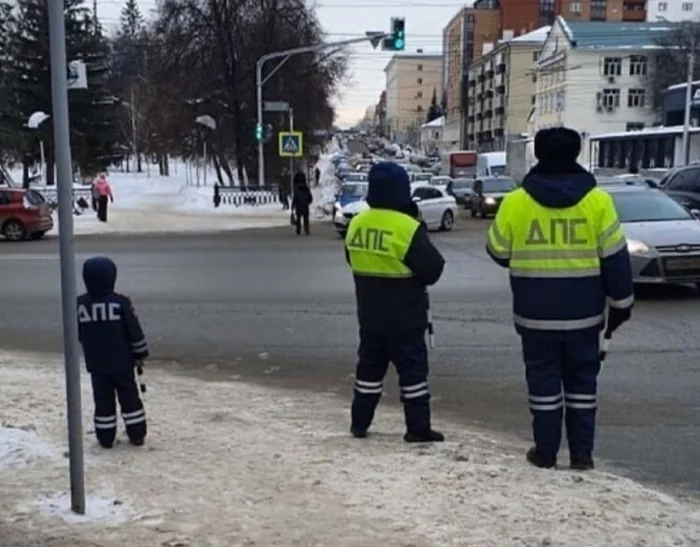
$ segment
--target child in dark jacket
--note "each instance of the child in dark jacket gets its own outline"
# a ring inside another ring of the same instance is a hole
[[[79,340],[82,345],[87,369],[91,376],[95,408],[94,423],[97,440],[105,448],[112,448],[117,432],[117,418],[116,399],[118,399],[127,434],[132,444],[139,446],[143,444],[147,433],[146,415],[134,373],[135,366],[142,366],[142,361],[149,356],[148,345],[130,299],[114,291],[118,269],[114,262],[106,257],[92,257],[85,262],[83,268],[83,279],[87,292],[79,296],[77,301]]]

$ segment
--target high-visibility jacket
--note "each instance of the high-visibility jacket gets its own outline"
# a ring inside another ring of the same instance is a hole
[[[424,329],[427,323],[427,299],[426,286],[435,283],[441,275],[444,265],[443,257],[432,245],[425,229],[415,218],[395,210],[372,208],[357,214],[350,222],[345,238],[345,246],[347,259],[354,276],[360,327],[374,330],[402,332],[414,329]]]
[[[503,261],[509,266],[514,303],[513,307],[516,330],[522,334],[535,332],[560,337],[580,334],[587,331],[599,331],[604,327],[606,298],[611,306],[623,308],[632,305],[631,278],[616,284],[614,277],[620,271],[629,277],[629,267],[621,269],[606,268],[606,261],[613,265],[616,260],[629,261],[626,241],[611,196],[598,188],[594,188],[572,207],[556,208],[545,207],[521,188],[508,194],[502,203],[488,234],[487,252],[498,261]]]

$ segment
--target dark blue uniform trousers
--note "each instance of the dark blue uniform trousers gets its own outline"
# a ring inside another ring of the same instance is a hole
[[[91,374],[94,402],[95,406],[94,421],[96,437],[102,446],[111,447],[116,437],[118,421],[117,416],[116,399],[118,398],[123,419],[129,439],[136,442],[143,441],[147,433],[147,427],[145,410],[139,394],[139,390],[133,372],[118,374]]]
[[[597,378],[601,368],[599,354],[599,338],[596,333],[578,339],[559,341],[546,340],[535,335],[522,335],[522,345],[525,364],[534,439],[538,457],[547,462],[555,462],[561,443],[562,420],[564,416],[570,454],[583,457],[592,456],[595,435]]]
[[[353,400],[351,413],[353,429],[367,430],[370,426],[383,391],[383,383],[390,362],[394,363],[398,374],[407,432],[416,433],[431,431],[430,396],[427,380],[428,372],[428,355],[425,339],[425,328],[398,334],[389,334],[361,329]]]

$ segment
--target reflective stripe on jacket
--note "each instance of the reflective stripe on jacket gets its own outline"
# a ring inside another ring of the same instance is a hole
[[[519,333],[534,332],[560,335],[600,329],[604,326],[606,295],[611,306],[623,307],[632,306],[631,279],[615,284],[614,274],[605,276],[602,270],[606,259],[629,261],[626,242],[612,199],[609,194],[597,188],[592,189],[574,206],[563,208],[551,208],[543,206],[521,188],[506,196],[488,233],[487,250],[494,258],[508,263],[514,302],[514,322]],[[619,274],[629,276],[628,267]]]

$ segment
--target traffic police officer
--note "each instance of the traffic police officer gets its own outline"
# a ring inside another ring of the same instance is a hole
[[[521,187],[506,196],[488,233],[487,252],[499,264],[510,269],[515,326],[522,340],[535,446],[528,451],[527,460],[533,465],[544,468],[555,467],[561,440],[561,424],[564,413],[572,469],[592,469],[596,408],[597,377],[600,370],[600,331],[604,328],[606,300],[608,306],[607,331],[612,332],[630,318],[634,301],[630,260],[625,239],[610,195],[596,186],[595,178],[576,162],[582,146],[578,132],[565,128],[552,128],[539,131],[535,138],[535,153],[538,163],[525,177]]]
[[[119,400],[122,416],[130,442],[135,445],[143,445],[147,431],[146,415],[134,374],[135,364],[147,358],[149,354],[148,345],[130,299],[114,291],[118,269],[114,262],[106,257],[92,257],[85,262],[83,268],[83,278],[87,292],[77,297],[79,340],[82,345],[87,369],[91,376],[95,408],[94,419],[95,431],[99,444],[105,448],[112,448],[117,432],[117,414],[115,396]]]
[[[368,192],[366,200],[370,208],[356,215],[349,224],[345,240],[346,257],[354,275],[360,332],[360,341],[351,416],[351,433],[358,438],[366,437],[383,390],[383,381],[391,361],[397,369],[406,425],[405,442],[442,442],[445,436],[431,427],[430,394],[427,380],[428,360],[425,336],[428,323],[428,297],[426,288],[439,280],[444,268],[444,259],[430,241],[425,225],[418,221],[418,209],[412,199],[408,174],[402,167],[389,162],[382,162],[373,166],[368,175]]]

